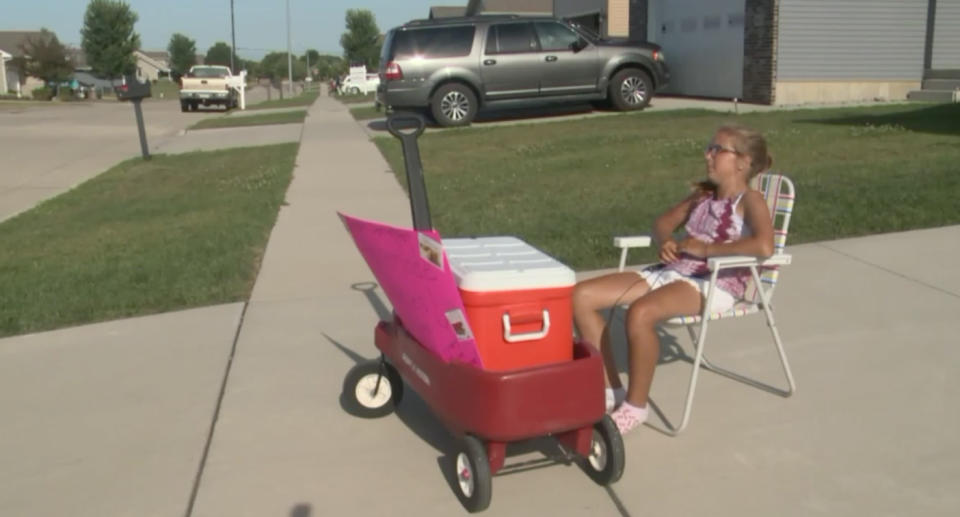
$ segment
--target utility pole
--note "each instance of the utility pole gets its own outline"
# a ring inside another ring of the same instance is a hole
[[[236,52],[235,33],[234,8],[234,0],[230,0],[231,24],[231,32],[232,46],[230,62],[231,74],[236,74],[236,69],[234,60]]]
[[[292,49],[291,51],[292,43],[290,29],[290,0],[286,0],[286,11],[287,33],[287,42],[288,64],[289,93],[291,97],[293,94],[292,65]]]

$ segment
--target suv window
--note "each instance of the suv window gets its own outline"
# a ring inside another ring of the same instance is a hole
[[[487,41],[485,50],[486,54],[528,53],[537,51],[537,45],[531,25],[528,23],[513,23],[509,24],[501,24],[491,26],[488,32]]]
[[[541,47],[543,51],[556,51],[571,50],[573,46],[580,38],[573,30],[559,23],[547,22],[536,22],[535,27],[536,31]]]
[[[446,27],[400,30],[393,35],[392,57],[405,56],[419,56],[431,58],[458,57],[470,55],[475,32],[475,26],[456,26],[452,27]]]

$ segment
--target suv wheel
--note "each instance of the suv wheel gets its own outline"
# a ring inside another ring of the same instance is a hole
[[[452,83],[440,87],[434,94],[431,100],[431,110],[433,117],[439,125],[447,127],[468,125],[476,115],[478,105],[476,97],[470,88],[462,84]]]
[[[626,68],[615,74],[609,85],[608,97],[615,108],[622,111],[643,109],[649,104],[652,92],[652,81],[647,73],[635,68]]]

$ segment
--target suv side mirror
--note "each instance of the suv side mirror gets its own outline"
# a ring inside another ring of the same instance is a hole
[[[588,46],[588,42],[586,42],[582,37],[571,43],[571,48],[574,53],[579,52]]]

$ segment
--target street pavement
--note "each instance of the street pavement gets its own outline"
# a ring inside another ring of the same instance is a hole
[[[397,414],[371,421],[351,417],[339,406],[342,377],[356,362],[375,357],[373,325],[390,314],[390,307],[336,215],[337,211],[399,225],[409,225],[409,206],[388,165],[343,105],[322,95],[304,122],[294,178],[271,236],[250,301],[2,339],[0,342],[0,515],[60,516],[151,515],[203,516],[454,515],[464,513],[450,487],[451,438],[425,404],[409,389]],[[960,273],[952,263],[960,251],[960,226],[791,246],[794,264],[784,269],[776,298],[777,321],[799,387],[788,399],[706,372],[702,374],[690,428],[677,439],[657,432],[660,420],[625,437],[627,460],[624,478],[609,489],[594,485],[575,465],[536,460],[556,453],[547,440],[511,447],[507,464],[513,472],[495,477],[489,515],[789,515],[955,515],[960,509],[960,416],[953,406],[958,396]],[[713,361],[781,387],[778,362],[762,316],[712,324],[708,344]],[[652,397],[675,423],[691,367],[677,347],[687,342],[683,331],[668,331]]]

